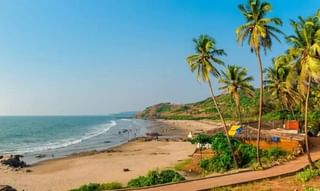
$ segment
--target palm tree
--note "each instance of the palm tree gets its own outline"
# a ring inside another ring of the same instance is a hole
[[[223,123],[224,127],[225,134],[227,138],[229,147],[232,154],[234,165],[238,169],[237,161],[233,151],[232,145],[227,130],[227,126],[225,121],[221,113],[214,94],[211,82],[210,76],[212,75],[217,78],[221,75],[218,70],[214,64],[222,65],[225,63],[215,56],[220,56],[227,55],[223,49],[216,49],[216,44],[214,39],[206,35],[200,35],[198,39],[193,39],[195,46],[196,53],[187,57],[187,62],[192,72],[196,72],[197,79],[198,81],[207,82],[208,84],[211,96],[220,118]]]
[[[272,38],[280,42],[279,38],[276,35],[276,33],[284,34],[276,27],[282,25],[282,21],[278,18],[265,18],[266,14],[271,11],[272,7],[270,3],[266,2],[260,2],[260,0],[248,0],[248,5],[239,5],[238,7],[241,12],[246,19],[246,23],[240,26],[236,29],[237,41],[242,44],[247,38],[249,47],[250,45],[251,52],[255,53],[259,66],[260,88],[259,111],[258,127],[257,144],[257,163],[261,166],[260,156],[259,152],[260,148],[260,143],[261,121],[263,105],[263,68],[260,53],[260,49],[263,48],[265,52],[271,49],[272,43]]]
[[[298,89],[302,96],[304,101],[305,106],[304,112],[305,116],[304,122],[305,140],[307,155],[310,167],[313,167],[313,162],[311,158],[310,153],[308,135],[308,112],[310,91],[312,82],[319,80],[320,72],[320,23],[319,12],[318,16],[310,17],[306,19],[299,17],[297,21],[291,21],[291,24],[294,30],[294,35],[288,36],[287,39],[292,46],[287,52],[291,59],[295,64],[297,71],[299,75],[298,84]]]
[[[294,89],[296,88],[295,83],[296,85],[294,78],[296,73],[292,70],[293,66],[289,64],[287,60],[285,54],[274,59],[273,60],[273,64],[272,66],[267,68],[265,72],[266,72],[266,80],[264,81],[266,90],[270,93],[271,97],[275,99],[279,99],[282,112],[286,109],[291,111],[293,117],[296,118],[294,113],[293,106],[295,104],[299,104],[301,99],[300,98],[299,93]]]
[[[222,73],[221,77],[219,80],[219,84],[220,82],[223,86],[219,88],[225,92],[225,93],[229,93],[236,105],[239,119],[239,123],[242,124],[241,113],[240,92],[241,92],[246,95],[253,97],[255,93],[253,87],[250,83],[254,80],[252,76],[247,76],[247,69],[238,66],[232,65],[228,65]]]

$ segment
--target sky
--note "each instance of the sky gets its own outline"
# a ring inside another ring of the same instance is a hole
[[[162,102],[185,103],[198,101],[209,96],[207,85],[197,82],[194,75],[190,71],[186,63],[186,57],[194,52],[194,47],[192,39],[206,33],[216,39],[217,48],[222,48],[227,52],[228,56],[222,58],[226,64],[234,64],[249,68],[249,74],[258,80],[258,69],[255,56],[251,54],[249,48],[238,44],[235,37],[235,29],[245,21],[237,8],[238,4],[247,2],[243,0],[231,0],[225,1],[211,0],[69,0],[1,0],[0,5],[0,115],[102,115],[126,111],[139,111],[150,105]],[[287,35],[292,33],[289,23],[289,19],[296,19],[299,15],[308,16],[316,12],[320,5],[320,0],[270,0],[273,6],[273,11],[268,15],[280,17],[285,25],[281,28]],[[287,46],[282,36],[282,44],[274,42],[272,51],[263,56],[264,67],[270,66],[271,58],[284,52]],[[214,83],[214,89],[218,92],[218,84]],[[257,86],[257,80],[253,84]]]

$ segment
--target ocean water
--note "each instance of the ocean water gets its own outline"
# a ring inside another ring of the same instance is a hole
[[[20,154],[24,156],[23,160],[30,164],[38,162],[42,160],[66,156],[75,153],[94,150],[103,150],[118,145],[122,144],[133,138],[143,136],[147,132],[148,127],[152,125],[150,121],[147,121],[133,118],[134,113],[125,113],[106,116],[20,116],[0,116],[0,155],[7,154]]]

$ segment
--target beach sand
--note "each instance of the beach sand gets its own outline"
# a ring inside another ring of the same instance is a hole
[[[131,179],[146,174],[149,170],[156,169],[161,169],[174,166],[178,161],[190,157],[195,150],[195,146],[188,142],[158,141],[146,141],[136,140],[114,148],[108,151],[98,153],[92,152],[70,156],[65,158],[45,161],[24,169],[17,171],[10,170],[3,167],[0,168],[0,184],[10,185],[19,190],[32,191],[63,191],[78,187],[91,182],[100,183],[114,181],[120,182],[125,185]],[[154,127],[153,131],[158,131],[168,135],[174,135],[182,137],[187,136],[188,131],[194,131],[200,129],[209,130],[216,127],[206,122],[192,121],[160,121],[158,126]],[[125,168],[129,169],[129,172],[123,172]],[[32,172],[25,172],[28,168]]]

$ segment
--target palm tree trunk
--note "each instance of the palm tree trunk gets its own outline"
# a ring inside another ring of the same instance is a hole
[[[241,107],[239,104],[237,107],[239,120],[240,125],[242,125],[242,121],[241,112]]]
[[[258,126],[257,143],[257,163],[260,165],[258,166],[263,166],[261,165],[260,154],[260,143],[261,125],[262,116],[263,102],[263,68],[261,59],[260,55],[260,51],[256,49],[255,51],[257,59],[258,59],[259,66],[259,70],[260,86],[260,92],[259,105],[259,109]]]
[[[307,93],[305,103],[305,121],[304,125],[305,137],[306,150],[309,163],[310,168],[313,168],[313,162],[311,158],[309,145],[308,132],[308,105],[310,93],[311,80],[311,76],[309,76],[308,83]]]
[[[298,119],[296,117],[294,111],[292,107],[292,105],[289,106],[291,107],[289,107],[293,116],[293,119],[296,120]]]
[[[225,121],[221,113],[218,105],[215,98],[212,87],[210,78],[208,81],[208,83],[209,87],[211,96],[217,110],[221,120],[223,122],[225,134],[226,135],[229,147],[230,148],[233,159],[235,169],[236,168],[238,168],[238,166],[236,158],[234,154],[233,148],[231,143],[230,138],[228,134],[227,126]]]

